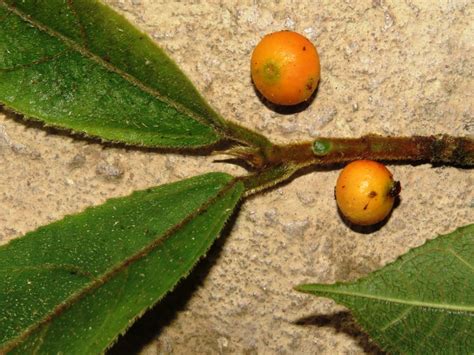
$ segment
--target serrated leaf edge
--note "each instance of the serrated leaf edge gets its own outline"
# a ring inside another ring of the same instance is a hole
[[[11,351],[29,336],[46,324],[47,324],[88,294],[99,288],[125,268],[132,263],[145,257],[150,253],[164,241],[193,219],[204,212],[215,202],[222,196],[233,188],[239,183],[242,184],[238,179],[234,178],[217,192],[217,194],[204,203],[197,209],[191,213],[181,221],[164,232],[161,238],[157,239],[117,265],[112,268],[80,291],[72,295],[39,321],[29,327],[17,337],[6,342],[0,350],[0,354],[7,353]],[[150,308],[160,301],[163,297],[176,287],[177,282],[170,291],[169,289],[161,298],[134,318],[129,323],[113,340],[105,350],[111,346],[117,339],[119,335],[124,334],[129,327]],[[94,208],[92,205],[83,211],[84,212]],[[180,280],[187,276],[189,272],[178,279]],[[203,256],[200,257],[190,270],[191,271],[194,266]],[[243,197],[241,193],[239,200]],[[70,215],[64,218],[74,216]]]
[[[120,336],[124,335],[137,319],[141,318],[145,313],[151,309],[162,300],[165,296],[173,291],[178,285],[181,281],[188,277],[194,268],[200,261],[206,257],[212,245],[211,244],[204,254],[199,258],[196,261],[186,274],[182,275],[180,279],[175,283],[175,285],[158,299],[157,299],[155,303],[146,308],[134,318],[133,318],[125,328],[123,328],[115,338],[104,350],[110,349],[118,340]],[[232,215],[232,212],[224,222],[221,231],[225,228],[225,226],[228,222]],[[243,196],[242,195],[236,203],[236,209],[238,204],[242,200]],[[222,234],[221,232],[217,234],[216,241]]]
[[[463,226],[456,229],[450,233],[439,235],[435,238],[426,241],[421,245],[416,248],[410,250],[406,253],[398,257],[393,261],[385,265],[378,270],[370,273],[369,274],[351,282],[346,283],[342,282],[338,282],[330,284],[301,284],[292,288],[299,292],[311,294],[313,296],[331,299],[336,303],[342,305],[348,309],[349,309],[353,317],[353,320],[360,329],[367,334],[369,334],[367,328],[363,326],[355,316],[353,310],[341,303],[340,303],[328,296],[316,294],[320,290],[314,290],[310,288],[316,285],[329,286],[335,286],[345,284],[355,283],[359,281],[367,279],[368,277],[380,272],[385,268],[395,263],[413,250],[420,248],[434,242],[437,238],[441,238],[449,235],[455,233],[460,233],[459,238],[463,236],[464,230],[468,229],[474,226],[474,224],[469,224],[464,226]],[[371,341],[375,342],[383,351],[395,351],[392,345],[384,340],[382,337],[381,340],[375,340],[371,338]]]
[[[0,102],[0,114],[2,110],[6,113],[8,112],[19,117],[19,119],[29,122],[33,122],[38,124],[42,127],[46,129],[50,128],[67,135],[71,138],[90,140],[102,144],[108,144],[115,145],[127,148],[133,148],[156,149],[165,152],[195,152],[199,150],[213,150],[218,148],[225,141],[219,140],[209,144],[174,146],[172,147],[164,145],[154,144],[147,144],[142,141],[142,142],[129,143],[121,140],[107,139],[97,135],[92,135],[80,129],[72,129],[64,126],[48,123],[39,118],[27,115],[18,111],[13,107]]]
[[[456,233],[461,234],[457,237],[460,238],[464,236],[464,230],[469,228],[474,227],[474,224],[467,224],[469,225],[462,226],[449,233],[438,236],[432,239],[427,240],[419,246],[409,250],[405,253],[399,256],[394,260],[384,265],[379,269],[369,273],[368,274],[357,279],[349,282],[336,282],[329,284],[307,283],[298,285],[293,287],[293,289],[299,292],[306,293],[312,293],[313,289],[315,292],[321,291],[324,292],[328,292],[332,287],[340,285],[347,285],[356,283],[362,281],[366,280],[370,277],[374,277],[376,275],[381,272],[386,268],[397,262],[401,259],[408,257],[410,253],[415,251],[420,248],[426,247],[435,242],[438,238],[442,238],[450,235]],[[320,287],[316,290],[314,290],[315,286]],[[344,294],[341,291],[340,294]]]
[[[17,8],[0,0],[0,4],[34,27],[54,37],[59,39],[68,47],[88,58],[92,60],[109,71],[117,74],[131,84],[137,87],[141,90],[149,94],[172,107],[178,111],[187,115],[196,121],[204,125],[212,127],[218,136],[228,137],[225,129],[226,125],[223,119],[215,112],[216,119],[209,117],[202,117],[186,107],[163,95],[156,89],[149,87],[133,76],[114,66],[97,55],[89,51],[67,37],[32,19]],[[194,87],[194,85],[186,77],[203,101],[203,102],[210,110],[210,106],[206,104],[204,100]],[[149,37],[145,32],[139,31],[145,36]],[[101,2],[96,2],[101,5],[104,6]],[[135,29],[139,30],[134,26]],[[173,63],[175,62],[170,59]],[[163,52],[165,56],[167,55]]]

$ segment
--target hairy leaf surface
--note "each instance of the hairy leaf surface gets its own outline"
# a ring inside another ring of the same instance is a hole
[[[222,138],[222,128],[225,124],[219,115],[210,108],[191,83],[175,64],[149,37],[135,28],[121,16],[99,1],[93,0],[50,0],[46,1],[24,0],[0,0],[0,102],[18,112],[51,125],[68,129],[109,140],[154,147],[195,147],[212,145]]]
[[[317,284],[299,285],[297,290],[320,296],[328,297],[350,308],[355,318],[374,340],[390,353],[430,354],[434,353],[455,354],[466,354],[474,352],[474,225],[469,225],[445,236],[441,236],[409,252],[393,263],[353,283],[338,283],[331,285]]]
[[[175,286],[179,279],[188,274],[199,258],[203,256],[217,237],[242,195],[244,188],[242,183],[228,175],[220,173],[212,173],[134,193],[128,197],[113,199],[100,206],[91,208],[80,214],[67,217],[60,221],[41,228],[0,248],[0,353],[11,351],[15,353],[40,353],[89,354],[101,352],[121,333],[125,331],[145,310],[153,305]]]

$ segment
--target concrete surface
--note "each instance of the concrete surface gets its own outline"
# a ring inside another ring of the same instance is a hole
[[[307,139],[317,135],[356,136],[368,133],[400,135],[445,133],[464,136],[474,134],[473,104],[474,4],[469,0],[341,1],[200,1],[108,0],[110,4],[145,31],[170,53],[210,102],[226,117],[251,127],[279,141]],[[208,259],[159,306],[148,314],[113,348],[112,353],[282,353],[352,354],[378,351],[353,324],[345,309],[330,301],[296,293],[291,287],[302,282],[332,282],[357,278],[383,266],[408,250],[439,234],[474,221],[474,172],[450,167],[433,167],[425,164],[416,166],[398,165],[389,167],[402,184],[402,200],[386,225],[373,233],[364,234],[351,230],[340,220],[333,197],[333,189],[338,171],[313,172],[276,189],[246,201],[225,236],[212,250]],[[26,232],[114,196],[128,195],[131,191],[214,170],[243,174],[242,168],[214,162],[212,157],[161,155],[147,151],[112,147],[43,128],[0,110],[0,242],[4,243]],[[264,34],[281,29],[292,29],[304,34],[317,45],[322,62],[322,78],[316,100],[305,110],[295,114],[281,114],[262,104],[254,92],[249,75],[249,57],[254,46]]]

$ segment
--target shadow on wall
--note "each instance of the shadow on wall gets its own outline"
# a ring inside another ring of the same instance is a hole
[[[220,256],[224,244],[232,229],[242,205],[238,205],[233,214],[227,222],[220,236],[213,244],[206,257],[199,261],[198,263],[187,277],[179,282],[173,291],[167,294],[161,301],[148,311],[138,320],[133,325],[125,334],[119,337],[117,341],[106,353],[108,355],[119,355],[138,354],[148,344],[158,337],[164,328],[173,322],[179,312],[185,310],[188,303],[196,290],[201,286],[207,275]]]
[[[305,326],[328,327],[332,328],[338,333],[343,333],[356,340],[359,346],[363,349],[366,354],[375,355],[382,355],[387,354],[374,343],[370,339],[358,326],[349,311],[342,311],[333,314],[325,315],[315,315],[302,318],[294,322],[295,325]]]
[[[252,78],[250,76],[250,80],[254,91],[261,103],[269,109],[277,113],[284,115],[292,115],[301,112],[305,110],[312,104],[316,97],[319,91],[319,83],[315,90],[309,98],[305,101],[299,104],[286,106],[282,105],[275,104],[266,99],[258,90],[253,82]]]

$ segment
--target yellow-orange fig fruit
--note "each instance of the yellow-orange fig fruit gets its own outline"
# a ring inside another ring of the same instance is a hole
[[[273,103],[280,105],[293,105],[301,103],[309,99],[317,87],[320,77],[320,65],[319,56],[315,47],[307,38],[295,32],[289,31],[281,31],[269,34],[264,37],[254,49],[251,60],[251,73],[254,84],[260,93],[268,100]]]
[[[358,160],[347,165],[340,174],[337,181],[335,192],[337,204],[340,210],[345,217],[354,224],[363,225],[370,225],[375,224],[385,219],[389,214],[393,207],[395,199],[400,190],[400,186],[399,182],[394,181],[392,174],[383,164],[369,160]]]

